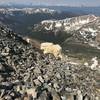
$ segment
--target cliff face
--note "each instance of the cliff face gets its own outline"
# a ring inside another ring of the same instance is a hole
[[[99,70],[91,70],[91,68],[78,64],[71,64],[73,63],[67,61],[64,57],[63,60],[57,60],[51,55],[43,55],[41,51],[35,48],[30,44],[29,44],[19,36],[8,29],[0,26],[0,99],[13,100],[17,99],[18,100],[28,100],[32,99],[39,100],[64,100],[68,99],[73,100],[83,100],[98,100],[100,99],[99,95],[100,91],[99,86]]]

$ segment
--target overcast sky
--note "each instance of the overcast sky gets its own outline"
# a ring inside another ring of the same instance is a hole
[[[82,6],[80,5],[89,6],[100,6],[100,0],[0,0],[0,4],[14,3],[17,4],[31,4],[32,3],[34,5],[62,5],[75,6]]]

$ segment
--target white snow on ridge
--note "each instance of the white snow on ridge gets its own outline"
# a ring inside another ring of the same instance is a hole
[[[21,11],[27,14],[40,13],[48,13],[52,14],[56,12],[58,11],[56,11],[51,9],[45,8],[21,8],[23,9],[15,8],[0,8],[0,13],[6,14],[13,13],[15,11]]]
[[[50,27],[45,27],[46,30],[52,30],[52,25],[51,23]]]
[[[93,15],[84,15],[86,16],[82,16],[76,17],[68,18],[61,20],[45,20],[40,23],[43,25],[45,25],[45,28],[47,24],[47,26],[50,25],[50,27],[52,23],[53,25],[52,24],[53,27],[49,29],[53,29],[54,27],[60,29],[58,28],[65,27],[63,28],[64,30],[62,31],[70,31],[77,30],[82,27],[82,26],[91,22],[97,19],[97,17]],[[88,31],[95,33],[93,32],[97,31],[90,28],[89,29]]]
[[[42,24],[49,24],[50,23],[52,24],[57,21],[51,20],[45,20],[40,23]]]
[[[59,27],[58,28],[62,26],[63,25],[59,22],[58,21],[55,25],[55,27]]]

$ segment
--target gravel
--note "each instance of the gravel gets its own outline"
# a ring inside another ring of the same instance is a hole
[[[90,68],[86,67],[83,65],[76,65],[68,63],[67,60],[57,60],[52,56],[54,55],[43,55],[42,51],[39,50],[35,48],[30,44],[28,44],[24,39],[23,41],[22,37],[14,33],[6,27],[0,26],[0,100],[100,100],[100,72],[97,70],[91,70]]]

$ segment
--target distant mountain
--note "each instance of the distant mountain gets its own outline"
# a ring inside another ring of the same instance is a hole
[[[42,21],[42,20],[57,19],[55,20],[62,19],[63,19],[67,17],[78,16],[77,14],[68,12],[67,13],[54,10],[46,8],[0,8],[0,22],[4,23],[6,25],[11,28],[14,32],[21,33],[23,35],[27,35],[25,34],[29,35],[30,34],[31,36],[33,25],[38,23]]]
[[[34,31],[37,32],[38,32],[44,35],[43,39],[47,37],[46,36],[50,37],[51,36],[54,40],[55,38],[57,43],[57,40],[63,44],[71,42],[69,43],[75,43],[84,44],[82,43],[89,45],[93,47],[97,47],[99,50],[100,46],[100,17],[97,17],[93,15],[84,15],[86,16],[81,16],[77,17],[67,18],[63,20],[46,20],[41,22],[40,24],[36,25],[35,24]],[[48,38],[48,42],[49,40],[51,38]]]
[[[17,8],[1,8],[0,11],[0,13],[12,15],[13,16],[15,12],[21,12],[23,14],[28,14],[41,13],[51,13],[49,14],[57,13],[55,12],[57,11],[46,8],[37,8],[39,9],[33,8],[21,8],[23,9]]]
[[[38,26],[40,30],[41,31],[42,30],[53,31],[56,32],[61,30],[59,29],[64,29],[62,31],[66,32],[67,31],[68,32],[80,29],[82,26],[95,20],[97,18],[93,15],[85,15],[87,16],[82,16],[70,18],[67,18],[63,20],[45,20],[40,23],[40,25],[38,25]]]

